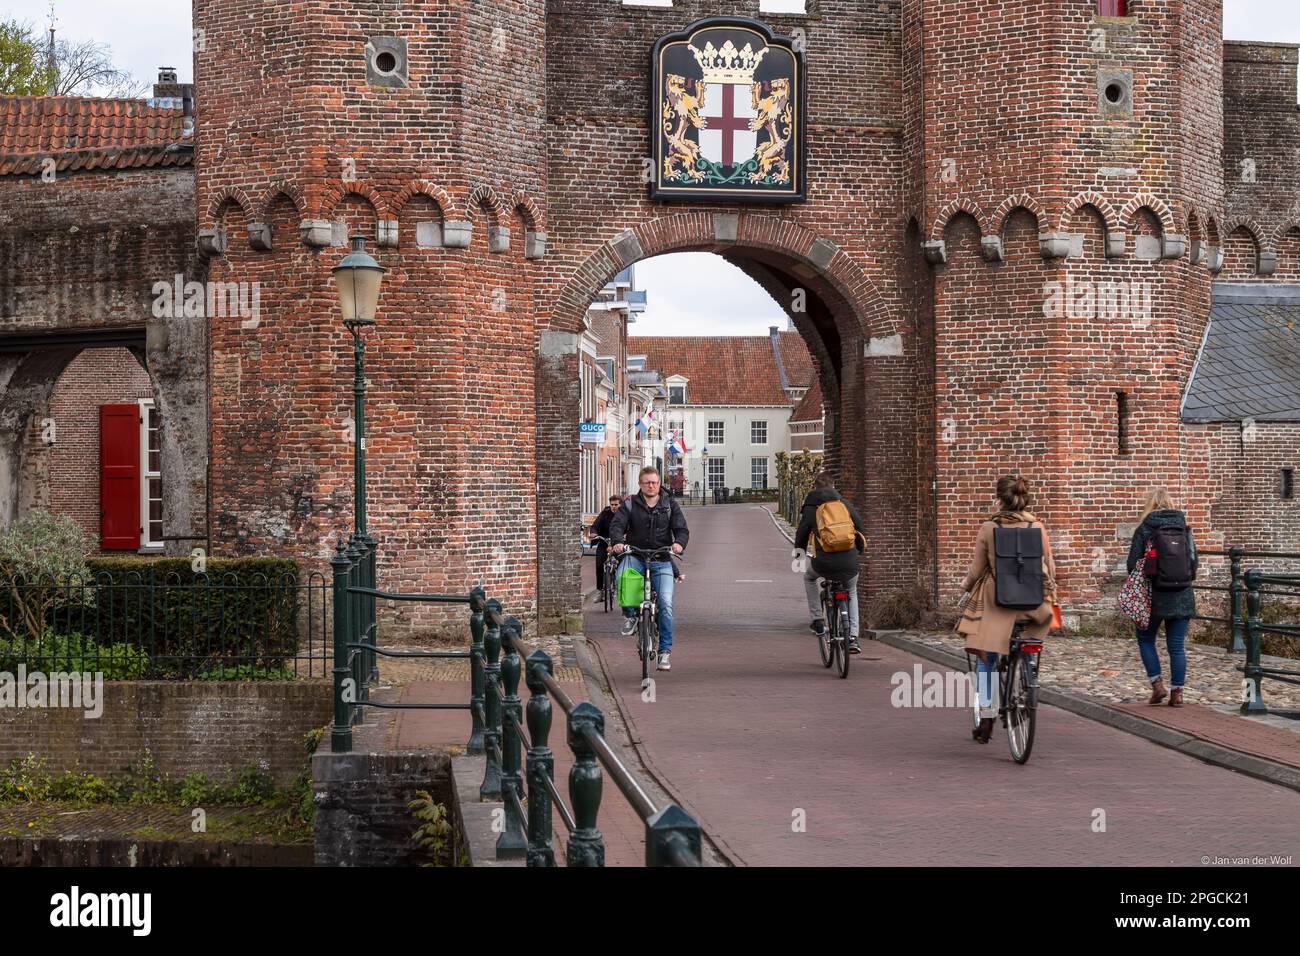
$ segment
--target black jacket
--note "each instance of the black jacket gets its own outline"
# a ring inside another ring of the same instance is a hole
[[[1158,527],[1187,527],[1184,513],[1178,509],[1153,511],[1134,532],[1127,563],[1128,573],[1132,572],[1144,555],[1149,542]],[[1196,614],[1195,593],[1191,587],[1175,590],[1163,590],[1152,587],[1152,620],[1167,618],[1189,618]],[[1198,558],[1194,541],[1189,529],[1188,537],[1191,544],[1189,554],[1194,572],[1197,567]]]
[[[685,548],[688,542],[689,534],[683,511],[675,500],[661,493],[655,508],[649,508],[642,494],[638,492],[624,502],[612,519],[609,536],[613,544],[626,544],[636,548],[649,549],[667,548],[676,543]]]
[[[593,535],[609,538],[610,528],[615,511],[607,505],[596,518],[591,527],[591,531]],[[597,546],[604,546],[604,542],[600,542]]]
[[[817,507],[824,502],[843,499],[856,531],[865,535],[865,528],[856,510],[833,489],[823,488],[811,491],[803,502],[799,524],[794,543],[796,548],[807,550],[809,538],[815,535]],[[813,570],[823,577],[850,576],[858,574],[859,562],[858,557],[863,549],[863,539],[859,538],[855,549],[831,554],[820,554],[820,549],[812,561]]]

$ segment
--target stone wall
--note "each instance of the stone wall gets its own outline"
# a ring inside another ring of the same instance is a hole
[[[297,682],[104,682],[103,710],[99,718],[89,718],[83,709],[0,707],[0,766],[32,753],[47,759],[47,769],[54,775],[70,769],[109,778],[120,774],[148,749],[159,772],[179,778],[192,771],[219,782],[249,767],[258,767],[286,787],[303,768],[307,753],[304,735],[331,722],[332,696],[328,682],[312,680]]]

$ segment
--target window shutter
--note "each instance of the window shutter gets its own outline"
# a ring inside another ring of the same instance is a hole
[[[105,550],[138,550],[140,543],[140,410],[137,404],[100,405],[100,514],[101,548]]]

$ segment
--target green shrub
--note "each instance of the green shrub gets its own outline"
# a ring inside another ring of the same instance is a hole
[[[445,804],[435,802],[427,791],[418,790],[415,799],[408,804],[413,816],[422,823],[413,833],[413,840],[430,854],[432,861],[424,866],[447,866],[449,858],[454,866],[460,855],[456,851],[456,833]]]
[[[38,801],[46,799],[50,796],[52,785],[51,777],[46,768],[45,758],[29,753],[27,757],[12,759],[8,768],[0,771],[0,801]]]
[[[99,647],[88,637],[76,633],[60,635],[48,628],[39,640],[29,641],[0,640],[0,671],[14,672],[21,662],[29,671],[88,673],[102,673],[104,680],[133,680],[145,678],[149,669],[149,658],[140,648],[124,643],[116,643],[107,647]]]
[[[65,514],[57,517],[38,509],[15,521],[0,534],[0,634],[15,639],[40,639],[58,608],[82,607],[93,600],[93,592],[77,585],[89,579],[85,556],[89,546],[84,534],[74,520]]]
[[[194,675],[194,679],[218,681],[291,681],[297,679],[297,674],[290,668],[282,666],[263,667],[247,664],[218,664]]]
[[[49,793],[50,799],[89,803],[107,803],[115,801],[118,797],[117,787],[92,773],[68,770],[54,780]]]
[[[240,771],[229,791],[226,802],[238,804],[253,804],[271,802],[278,796],[274,782],[266,772],[257,767],[248,767]]]
[[[166,802],[168,797],[168,782],[155,765],[150,751],[147,749],[128,766],[121,789],[121,797],[131,804],[150,804]]]

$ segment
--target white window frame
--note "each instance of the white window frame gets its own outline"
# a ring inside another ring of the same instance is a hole
[[[160,487],[159,503],[162,504],[161,492],[162,470],[154,471],[149,470],[150,450],[150,430],[149,426],[150,412],[154,411],[154,401],[150,399],[140,399],[136,401],[139,408],[140,432],[139,446],[140,450],[139,472],[141,529],[139,551],[162,551],[165,545],[160,536],[158,540],[152,538],[151,501],[150,492],[152,479],[157,479]],[[159,457],[161,466],[161,449],[159,444]],[[160,425],[155,431],[160,431]]]
[[[707,445],[720,445],[725,444],[725,420],[709,420],[706,425]],[[717,438],[714,437],[715,431],[715,425],[717,428]]]
[[[758,420],[751,420],[751,445],[767,446],[768,442],[768,422],[763,418]],[[762,440],[755,440],[755,430],[761,427],[762,433]]]
[[[726,487],[726,461],[722,458],[709,458],[707,477],[709,491],[721,488]]]
[[[765,490],[768,488],[769,466],[769,459],[765,456],[756,456],[751,458],[751,465],[750,486],[751,490]],[[756,484],[756,466],[761,463],[762,467],[762,474],[763,484]]]

